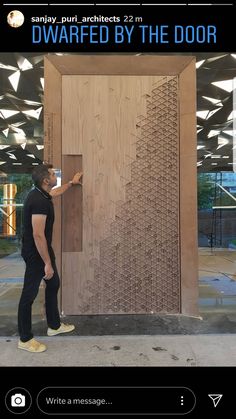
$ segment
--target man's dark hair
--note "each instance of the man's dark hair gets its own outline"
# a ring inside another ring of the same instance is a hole
[[[50,176],[48,169],[52,169],[54,165],[50,164],[42,164],[36,167],[35,167],[32,173],[32,179],[35,185],[36,186],[41,187],[42,183],[45,178],[49,178],[49,174]]]

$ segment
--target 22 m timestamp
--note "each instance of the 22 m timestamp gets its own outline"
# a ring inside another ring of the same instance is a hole
[[[123,21],[127,23],[141,23],[143,22],[143,18],[139,16],[128,15],[124,15],[123,17]]]

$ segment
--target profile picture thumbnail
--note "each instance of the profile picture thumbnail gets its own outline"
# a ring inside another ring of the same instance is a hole
[[[10,26],[14,28],[17,28],[21,26],[24,22],[24,16],[21,11],[16,10],[12,10],[7,16],[7,21]]]

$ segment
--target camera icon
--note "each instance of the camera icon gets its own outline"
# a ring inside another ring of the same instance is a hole
[[[19,393],[18,393],[11,395],[11,406],[14,407],[25,407],[25,396]]]

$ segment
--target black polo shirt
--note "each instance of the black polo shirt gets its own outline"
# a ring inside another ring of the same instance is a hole
[[[24,203],[23,216],[23,227],[22,250],[22,255],[25,259],[25,256],[35,254],[39,255],[34,240],[33,236],[32,219],[32,214],[41,214],[46,215],[45,234],[46,239],[50,256],[54,255],[51,245],[52,241],[53,228],[54,218],[54,207],[52,202],[52,198],[50,194],[38,187],[34,187],[28,194]]]

